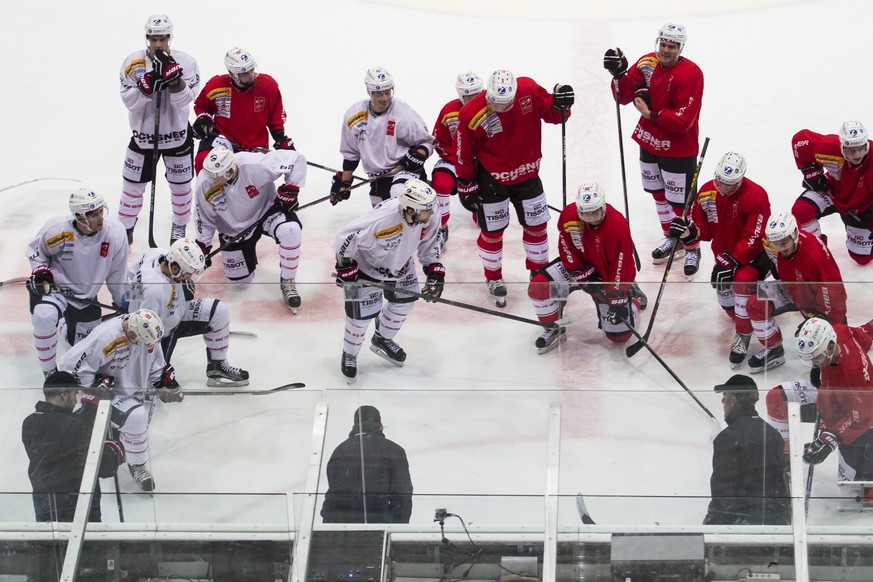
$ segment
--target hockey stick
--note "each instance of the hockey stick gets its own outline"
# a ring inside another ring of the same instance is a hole
[[[4,281],[0,282],[0,287],[7,285],[13,285],[21,283],[25,283],[30,277],[17,277]]]
[[[561,127],[562,149],[562,207],[567,207],[567,166],[566,143],[566,110],[562,109],[561,112]]]
[[[184,396],[218,396],[241,395],[253,395],[257,396],[268,395],[290,390],[306,387],[304,383],[289,383],[275,388],[263,390],[245,390],[229,388],[223,389],[208,389],[204,390],[198,389],[183,389]],[[136,396],[147,397],[156,397],[158,394],[158,390],[145,390],[147,391],[138,392]]]
[[[625,213],[625,218],[630,226],[630,222],[629,205],[627,183],[625,157],[623,143],[623,137],[619,96],[619,83],[618,79],[613,79],[613,83],[616,107],[616,113],[621,173],[624,199]],[[633,249],[634,261],[638,271],[641,267],[641,262],[636,248],[634,244]]]
[[[669,255],[654,306],[645,332],[638,342],[627,347],[626,352],[627,357],[632,357],[644,347],[644,343],[649,339],[652,329],[661,301],[661,300],[674,258],[676,250],[681,243],[677,240],[673,245]],[[710,139],[707,137],[704,142],[700,157],[683,207],[682,218],[686,220],[688,212],[696,193],[696,189],[699,175],[706,153]]]
[[[714,421],[718,424],[720,424],[718,420],[713,414],[694,394],[666,363],[655,351],[646,340],[629,322],[626,318],[620,318],[621,322],[626,325],[633,335],[638,339],[638,343],[647,349],[652,355],[676,381],[692,398],[705,413]]]
[[[47,181],[52,180],[63,181],[67,181],[82,182],[77,179],[64,178],[56,177],[45,177],[43,178],[38,178],[26,180],[21,182],[0,188],[0,192],[16,188],[21,186],[40,181]]]
[[[395,287],[387,285],[384,282],[364,280],[357,281],[366,286],[376,287],[384,290],[387,289],[393,290],[399,294],[407,294],[429,302],[446,304],[452,306],[498,317],[529,324],[534,325],[548,329],[554,329],[575,323],[576,317],[568,317],[560,319],[554,322],[543,322],[481,307],[444,298],[425,295],[421,293],[405,289],[398,289]]]
[[[113,476],[115,489],[115,495],[117,504],[119,519],[121,523],[125,522],[121,495],[120,490],[119,479],[116,471]]]
[[[386,172],[367,179],[357,178],[363,180],[349,187],[346,191],[350,191],[359,187],[370,184],[375,181],[381,178],[394,175],[399,172],[401,168],[398,166]],[[330,199],[332,194],[326,195],[296,208],[295,211],[299,211],[304,209],[321,203]]]
[[[805,490],[804,508],[806,514],[808,514],[811,495],[811,491],[813,483],[813,479],[815,464],[810,464],[809,466]],[[821,428],[820,419],[816,408],[816,414],[815,427],[813,435],[813,441],[818,438]]]
[[[332,168],[313,162],[307,160],[307,165],[315,167],[321,169],[325,170],[334,174],[340,173],[343,171]],[[366,179],[352,174],[352,179],[362,181],[368,180]]]
[[[274,205],[265,212],[264,215],[241,231],[240,233],[221,243],[219,245],[215,250],[209,252],[205,257],[208,261],[231,245],[236,244],[245,239],[253,233],[255,229],[261,226],[268,216],[272,214],[278,207],[278,203],[274,203]]]
[[[155,124],[153,138],[152,161],[152,178],[150,196],[150,201],[148,231],[148,243],[150,248],[156,248],[157,246],[154,237],[154,211],[156,195],[157,170],[159,150],[159,141],[160,119],[162,94],[159,90],[156,97],[155,112]]]

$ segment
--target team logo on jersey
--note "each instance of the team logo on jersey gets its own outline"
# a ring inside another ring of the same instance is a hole
[[[523,114],[528,114],[533,111],[532,96],[524,96],[518,100],[521,110]]]
[[[60,246],[68,242],[71,243],[74,241],[74,235],[72,231],[64,231],[53,237],[47,239],[46,243],[47,247],[52,248]]]
[[[103,258],[107,257],[109,253],[109,249],[110,245],[108,241],[101,243],[100,252],[100,256]]]
[[[214,103],[216,110],[215,115],[224,118],[229,118],[231,113],[231,101],[232,91],[230,87],[220,87],[215,89],[214,89],[207,94],[207,98]]]
[[[250,199],[253,199],[260,194],[260,193],[256,186],[250,184],[245,187],[245,189]]]
[[[208,189],[204,194],[204,198],[206,202],[212,205],[218,205],[226,203],[226,198],[223,185],[217,185]]]
[[[840,180],[841,176],[841,172],[846,160],[840,156],[821,154],[815,154],[815,161],[824,167],[828,174],[836,180]]]
[[[701,191],[698,195],[698,204],[707,217],[707,221],[716,224],[718,223],[717,207],[716,206],[717,191],[714,188],[706,191]]]
[[[257,112],[261,112],[265,110],[265,99],[262,97],[256,97],[254,101],[254,111]]]
[[[395,136],[396,122],[395,120],[388,120],[386,126],[386,136]]]
[[[123,336],[118,336],[105,346],[102,350],[104,357],[109,358],[121,349],[127,347],[129,342],[127,337]]]
[[[351,129],[357,126],[361,126],[365,125],[368,119],[368,115],[367,111],[361,111],[350,117],[346,122],[347,128]]]
[[[146,63],[144,58],[139,58],[131,61],[125,69],[125,75],[130,79],[137,81],[141,75],[145,73],[146,67]]]
[[[384,240],[399,236],[403,230],[403,225],[399,223],[398,224],[383,230],[379,231],[374,234],[374,238],[378,240]]]
[[[485,119],[484,129],[486,136],[490,138],[498,134],[503,132],[502,124],[498,114],[497,113],[493,113]]]

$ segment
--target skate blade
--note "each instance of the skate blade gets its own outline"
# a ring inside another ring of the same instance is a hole
[[[732,370],[735,370],[741,368],[744,362],[739,362],[737,363],[730,363],[730,366]]]
[[[350,386],[355,384],[357,379],[357,377],[345,377],[346,386],[347,385],[349,385]]]
[[[537,348],[539,356],[545,354],[555,349],[560,344],[566,341],[566,334],[561,334],[558,339],[549,345],[542,348]]]
[[[504,297],[494,297],[496,307],[501,308],[505,308],[506,306],[506,298]]]
[[[235,381],[227,379],[219,378],[207,378],[206,385],[210,387],[242,387],[250,385],[250,380],[243,380]]]
[[[394,365],[398,367],[403,367],[405,362],[400,362],[391,358],[385,351],[376,347],[377,346],[370,345],[369,347],[372,352]]]
[[[752,368],[750,365],[750,374],[755,374],[759,373],[779,367],[785,363],[785,359],[783,356],[782,358],[778,358],[769,361],[767,365],[756,368]]]

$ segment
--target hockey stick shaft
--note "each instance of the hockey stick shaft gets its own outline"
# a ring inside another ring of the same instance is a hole
[[[623,136],[619,95],[619,80],[614,78],[613,82],[616,108],[616,114],[621,173],[624,201],[625,217],[630,226],[630,220],[629,205],[625,159],[623,141]],[[634,244],[633,251],[634,259],[637,270],[641,269],[641,262],[636,248]]]
[[[307,165],[324,170],[325,170],[334,174],[343,172],[340,170],[326,166],[313,162],[307,160]],[[366,181],[367,179],[353,174],[352,179],[360,181]]]
[[[647,341],[650,336],[656,317],[674,258],[676,250],[681,242],[677,240],[670,251],[658,292],[649,320],[646,331],[640,339]],[[698,179],[700,172],[706,153],[710,139],[708,136],[705,140],[692,181],[686,196],[682,214],[682,218],[685,219],[696,193]],[[641,350],[643,346],[640,341],[626,348],[626,356],[631,357]]]
[[[359,187],[370,184],[375,181],[381,178],[394,175],[401,170],[398,167],[381,174],[366,179],[362,178],[357,178],[361,181],[349,187],[346,191],[350,191]],[[330,199],[332,194],[329,194],[307,203],[296,208],[296,211],[300,211],[309,207],[314,206]]]
[[[804,508],[806,514],[808,514],[814,475],[814,471],[816,464],[810,464],[808,471],[805,489]],[[813,441],[818,438],[821,430],[820,418],[817,410],[816,414],[815,427],[813,437]]]
[[[27,180],[14,184],[0,188],[0,192],[12,189],[32,183],[40,181],[48,181],[52,180],[63,181],[68,181],[81,182],[77,179],[64,178],[56,177],[45,177],[43,178],[36,178]]]
[[[561,126],[562,148],[562,207],[567,207],[567,170],[566,137],[566,110],[561,110]]]
[[[253,395],[257,396],[273,394],[289,390],[297,389],[305,387],[305,383],[289,383],[272,389],[262,390],[250,390],[229,388],[200,390],[198,389],[187,390],[183,389],[183,393],[185,397],[192,396],[220,396],[243,395]],[[137,396],[148,397],[158,397],[158,390],[148,390],[137,393]]]
[[[157,169],[159,152],[159,137],[161,106],[162,94],[159,90],[156,97],[155,110],[155,122],[153,138],[153,144],[151,165],[152,175],[150,194],[149,221],[148,226],[148,243],[150,248],[156,248],[157,246],[154,237],[154,218],[156,195]]]
[[[238,243],[249,237],[255,230],[261,226],[266,219],[274,210],[278,208],[278,203],[275,203],[272,207],[265,212],[263,216],[262,216],[245,228],[238,234],[223,242],[214,250],[209,252],[205,258],[207,259],[211,259],[230,246]]]
[[[120,523],[124,523],[125,521],[121,495],[120,490],[119,477],[118,479],[117,470],[113,476],[114,481],[115,493],[119,518]]]
[[[17,277],[4,281],[0,282],[0,287],[8,285],[13,285],[21,283],[25,283],[28,279],[28,277]]]

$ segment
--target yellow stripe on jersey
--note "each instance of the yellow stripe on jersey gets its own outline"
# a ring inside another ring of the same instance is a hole
[[[486,105],[472,117],[470,122],[468,125],[468,129],[474,130],[481,126],[484,122],[490,115],[489,109]]]
[[[580,232],[585,230],[585,223],[580,220],[578,221],[569,221],[564,224],[563,228],[565,232]]]
[[[102,352],[104,356],[108,358],[114,354],[118,350],[122,348],[127,347],[128,343],[128,338],[124,336],[118,336],[103,348]]]
[[[380,231],[375,233],[374,237],[377,239],[386,239],[394,237],[398,235],[402,232],[403,228],[403,224],[398,224],[391,227]]]
[[[765,251],[769,252],[771,254],[778,256],[779,252],[768,238],[762,236],[762,240]]]
[[[74,233],[71,231],[64,231],[46,241],[46,245],[51,248],[57,247],[62,245],[66,242],[74,242]]]
[[[169,299],[165,307],[168,311],[173,305],[174,301],[176,297],[176,291],[175,286],[171,286],[170,291],[171,291]]]
[[[138,58],[130,62],[125,68],[125,75],[129,78],[134,80],[136,79],[135,74],[138,71],[145,71],[146,67],[146,63],[144,58]]]
[[[209,189],[204,193],[204,197],[207,203],[212,204],[215,199],[223,194],[224,189],[224,185],[216,185]]]
[[[232,93],[230,87],[221,87],[214,89],[208,93],[207,97],[210,101],[214,101],[219,98],[230,98]]]
[[[459,113],[458,111],[453,111],[446,114],[439,122],[443,125],[449,125],[458,121]]]
[[[357,113],[348,119],[346,123],[347,127],[350,129],[360,123],[368,120],[368,111],[362,111]]]

